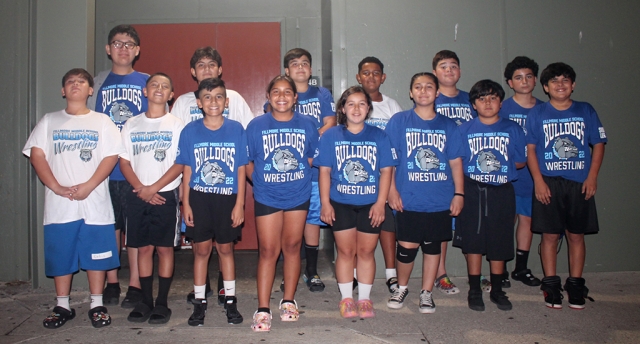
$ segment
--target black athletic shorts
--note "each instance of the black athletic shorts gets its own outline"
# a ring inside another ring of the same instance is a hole
[[[451,222],[452,218],[449,210],[438,212],[417,212],[404,210],[396,213],[396,218],[397,232],[396,239],[399,241],[412,242],[410,243],[439,242],[448,241],[452,240]]]
[[[174,247],[179,243],[181,218],[179,210],[179,203],[178,189],[157,193],[166,199],[165,205],[152,205],[138,198],[136,194],[131,192],[127,198],[127,229],[125,239],[125,243],[127,247],[137,248],[151,245],[162,247]]]
[[[381,227],[372,227],[370,217],[369,219],[369,214],[372,204],[364,205],[352,205],[340,203],[330,200],[331,205],[333,206],[336,219],[331,227],[334,232],[354,228],[360,232],[374,234],[379,234],[381,230]]]
[[[465,182],[464,186],[465,194],[464,206],[456,221],[456,228],[454,236],[453,245],[461,248],[464,254],[484,254],[488,260],[505,261],[514,259],[514,229],[515,207],[515,196],[514,189],[511,183],[496,186],[475,181],[465,176]]]
[[[597,233],[599,230],[595,200],[595,196],[585,201],[585,196],[582,192],[582,183],[573,181],[560,177],[551,177],[543,176],[543,179],[548,186],[551,193],[550,204],[545,205],[538,201],[534,193],[532,197],[532,221],[531,230],[536,233],[561,234],[566,230],[571,233],[578,234],[590,234]]]
[[[128,195],[133,193],[133,189],[129,182],[125,181],[119,181],[109,180],[109,189],[112,206],[114,211],[115,221],[115,230],[121,230],[126,231],[126,219],[127,199]]]
[[[219,244],[224,244],[237,241],[241,235],[242,226],[232,227],[231,215],[237,199],[237,194],[227,195],[223,195],[211,193],[205,193],[190,189],[189,192],[189,204],[192,210],[193,216],[194,227],[187,226],[185,235],[196,243],[214,239]]]
[[[396,223],[393,211],[387,203],[385,206],[385,218],[384,222],[380,226],[382,231],[391,232],[396,232]]]
[[[299,205],[289,209],[285,209],[273,207],[266,205],[254,200],[254,212],[255,216],[262,216],[269,215],[275,213],[279,211],[283,211],[285,212],[302,210],[307,211],[309,210],[310,200],[307,201]]]

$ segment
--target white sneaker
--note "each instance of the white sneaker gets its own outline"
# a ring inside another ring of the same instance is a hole
[[[419,309],[420,313],[434,313],[436,309],[436,306],[433,300],[432,294],[433,293],[425,290],[421,290],[420,296]]]
[[[409,292],[407,288],[401,290],[400,288],[396,288],[395,287],[393,295],[389,297],[387,304],[388,308],[395,309],[401,309],[403,306],[404,301]]]

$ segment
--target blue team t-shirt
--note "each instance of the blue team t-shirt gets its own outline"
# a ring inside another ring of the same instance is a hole
[[[567,110],[557,110],[548,102],[535,107],[530,111],[526,124],[526,143],[536,145],[536,155],[541,173],[546,176],[560,177],[581,183],[585,181],[588,175],[591,163],[591,157],[590,146],[600,143],[607,143],[607,136],[595,110],[589,103],[574,101]]]
[[[270,113],[254,118],[247,127],[247,136],[249,151],[249,160],[254,162],[254,170],[252,176],[254,191],[254,197],[257,202],[280,209],[290,209],[309,201],[311,194],[311,168],[308,159],[312,158],[318,144],[318,132],[313,120],[294,111],[293,118],[286,122],[277,121]]]
[[[457,125],[453,120],[439,114],[431,120],[422,120],[413,109],[398,113],[391,118],[387,124],[386,131],[397,154],[399,162],[396,168],[395,181],[405,210],[419,212],[436,212],[448,210],[455,191],[451,168],[450,161],[463,156],[462,141]]]
[[[148,105],[147,99],[142,92],[149,75],[135,71],[126,75],[120,75],[110,72],[99,90],[97,90],[95,111],[108,115],[121,131],[127,119],[138,115],[147,111]],[[125,177],[120,171],[119,160],[109,177],[111,180],[124,181]]]
[[[383,130],[365,123],[363,130],[356,134],[351,133],[346,127],[342,125],[328,129],[321,137],[319,147],[314,162],[315,167],[325,166],[331,168],[331,182],[330,197],[333,201],[345,204],[358,205],[365,205],[374,203],[378,200],[380,168],[394,166],[398,163],[395,154],[392,150],[388,135]]]
[[[526,163],[525,148],[525,139],[523,130],[517,123],[500,117],[496,123],[489,125],[483,124],[477,117],[471,121],[463,124],[459,127],[464,143],[463,171],[465,175],[479,182],[494,185],[500,185],[516,180],[517,174],[516,163]]]
[[[248,156],[247,141],[245,131],[241,124],[236,121],[225,119],[221,127],[216,130],[211,130],[204,125],[203,119],[199,119],[186,125],[180,135],[179,150],[175,163],[190,166],[192,174],[188,184],[190,188],[200,192],[227,195],[237,194],[238,187],[237,176],[239,167],[248,164]]]
[[[525,108],[521,106],[511,97],[503,102],[499,114],[500,117],[511,120],[518,123],[524,131],[528,114],[532,108]],[[517,170],[518,178],[513,184],[516,195],[522,197],[531,197],[534,187],[532,177],[527,165],[524,168]],[[536,106],[543,103],[541,100],[536,99]]]
[[[477,113],[469,101],[469,93],[459,90],[458,95],[454,97],[449,97],[442,94],[438,95],[435,101],[435,106],[436,112],[455,121],[458,126],[477,117]]]

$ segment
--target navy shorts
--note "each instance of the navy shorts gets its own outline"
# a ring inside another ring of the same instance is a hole
[[[585,196],[582,192],[582,183],[573,181],[560,177],[551,177],[543,176],[543,179],[548,186],[552,195],[550,204],[545,205],[538,201],[533,194],[532,205],[532,220],[531,231],[535,233],[560,234],[564,233],[565,229],[569,232],[575,234],[590,234],[597,233],[599,230],[595,200],[595,196],[585,201]]]
[[[241,235],[242,226],[234,227],[232,225],[231,215],[237,199],[237,194],[227,195],[223,195],[211,193],[204,193],[191,189],[189,192],[189,204],[192,210],[193,216],[194,227],[187,226],[185,235],[196,243],[214,239],[218,244],[225,244],[237,241]]]
[[[264,216],[272,214],[281,211],[287,212],[292,211],[301,211],[299,210],[307,211],[309,210],[310,202],[311,201],[307,201],[299,205],[292,208],[286,209],[279,208],[266,205],[254,200],[254,212],[255,216]]]
[[[387,203],[385,206],[385,219],[383,223],[381,225],[381,230],[387,232],[396,232],[396,224],[395,217],[393,211]]]
[[[133,189],[130,183],[125,180],[123,181],[109,180],[109,189],[111,200],[112,206],[114,211],[115,221],[115,230],[126,230],[126,220],[127,198],[129,194],[133,193]]]
[[[120,266],[113,225],[87,225],[83,219],[71,222],[59,224],[44,225],[44,234],[45,274],[52,277],[68,275],[76,272],[80,269],[96,271],[106,271],[114,269]]]
[[[166,199],[164,205],[153,205],[143,201],[134,192],[128,196],[127,223],[126,239],[125,243],[127,247],[137,248],[146,246],[175,247],[179,242],[181,218],[179,209],[178,189],[157,193]]]
[[[453,245],[461,248],[464,254],[484,254],[489,261],[507,261],[514,258],[514,234],[515,202],[515,193],[512,184],[508,183],[496,186],[478,182],[465,176],[465,195],[464,206],[456,221],[456,230],[454,236]]]
[[[340,203],[330,200],[331,205],[333,206],[336,219],[331,227],[334,232],[354,228],[360,232],[374,234],[379,234],[381,230],[381,227],[372,227],[371,223],[371,219],[369,219],[369,214],[372,204],[364,205],[352,205]]]

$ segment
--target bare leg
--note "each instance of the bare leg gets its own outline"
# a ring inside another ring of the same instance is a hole
[[[469,275],[481,275],[482,258],[482,254],[467,254],[466,256],[467,260],[467,264],[468,272]]]
[[[103,287],[105,282],[105,271],[87,270],[87,274],[90,292],[92,294],[100,295],[103,291]]]
[[[129,287],[134,286],[132,287],[140,288],[139,274],[138,267],[138,248],[127,248],[128,259],[130,268]]]
[[[376,269],[375,262],[375,258],[374,254],[378,241],[379,234],[375,234],[360,232],[356,232],[356,242],[357,248],[356,254],[358,257],[356,270],[357,268],[358,281],[365,284],[373,284]]]
[[[221,244],[216,243],[216,247],[220,260],[219,264],[224,277],[228,282],[236,279],[235,273],[234,248],[234,244],[232,241],[231,243]]]
[[[307,211],[289,211],[284,213],[281,240],[281,247],[284,258],[284,269],[285,290],[283,299],[288,300],[294,300],[297,284],[300,277],[300,269],[301,265],[300,258],[300,253]]]
[[[149,246],[140,247],[137,251],[138,251],[138,258],[139,270],[140,276],[144,277],[148,277],[153,275],[153,262],[154,246],[149,245]]]
[[[388,269],[392,269],[396,268],[396,232],[390,232],[382,230],[380,233],[379,239],[383,253],[384,258],[385,262],[385,267]]]
[[[207,240],[202,242],[197,243],[193,242],[194,258],[194,285],[202,286],[206,284],[206,279],[209,259],[212,249],[212,240]]]
[[[533,234],[531,231],[531,217],[526,216],[522,215],[517,215],[518,222],[516,231],[516,235],[517,249],[524,251],[528,251],[530,250]]]
[[[356,229],[354,228],[334,232],[334,237],[336,242],[337,254],[335,265],[336,271],[336,278],[338,283],[349,283],[353,281],[353,272],[357,247],[356,242]]]
[[[284,218],[284,211],[279,211],[275,213],[263,216],[256,216],[256,225],[259,247],[259,255],[257,271],[257,286],[259,307],[264,308],[269,308],[271,291],[275,275],[276,264],[281,250],[281,245],[282,229]]]
[[[57,297],[58,296],[69,296],[70,292],[71,285],[72,279],[73,274],[68,274],[70,275],[56,276],[54,278],[54,283]],[[102,286],[101,284],[99,292],[96,294],[102,294]],[[104,276],[104,271],[103,274]]]
[[[447,250],[448,246],[448,242],[444,241],[441,244],[441,253],[438,267],[437,276],[435,277],[441,276],[447,273],[446,270],[446,266],[445,268]]]
[[[158,255],[159,265],[158,271],[160,277],[169,278],[173,276],[174,268],[174,251],[173,247],[156,247]],[[142,276],[142,271],[140,273]]]
[[[556,276],[557,252],[557,247],[560,234],[548,234],[544,233],[542,235],[541,250],[541,254],[543,269],[545,277]]]
[[[566,235],[568,240],[569,264],[570,276],[576,278],[581,278],[582,276],[585,261],[586,253],[586,247],[584,239],[584,234],[573,234],[566,231]]]
[[[422,289],[428,291],[432,291],[435,281],[439,263],[440,261],[440,255],[431,255],[423,254],[422,282]]]

